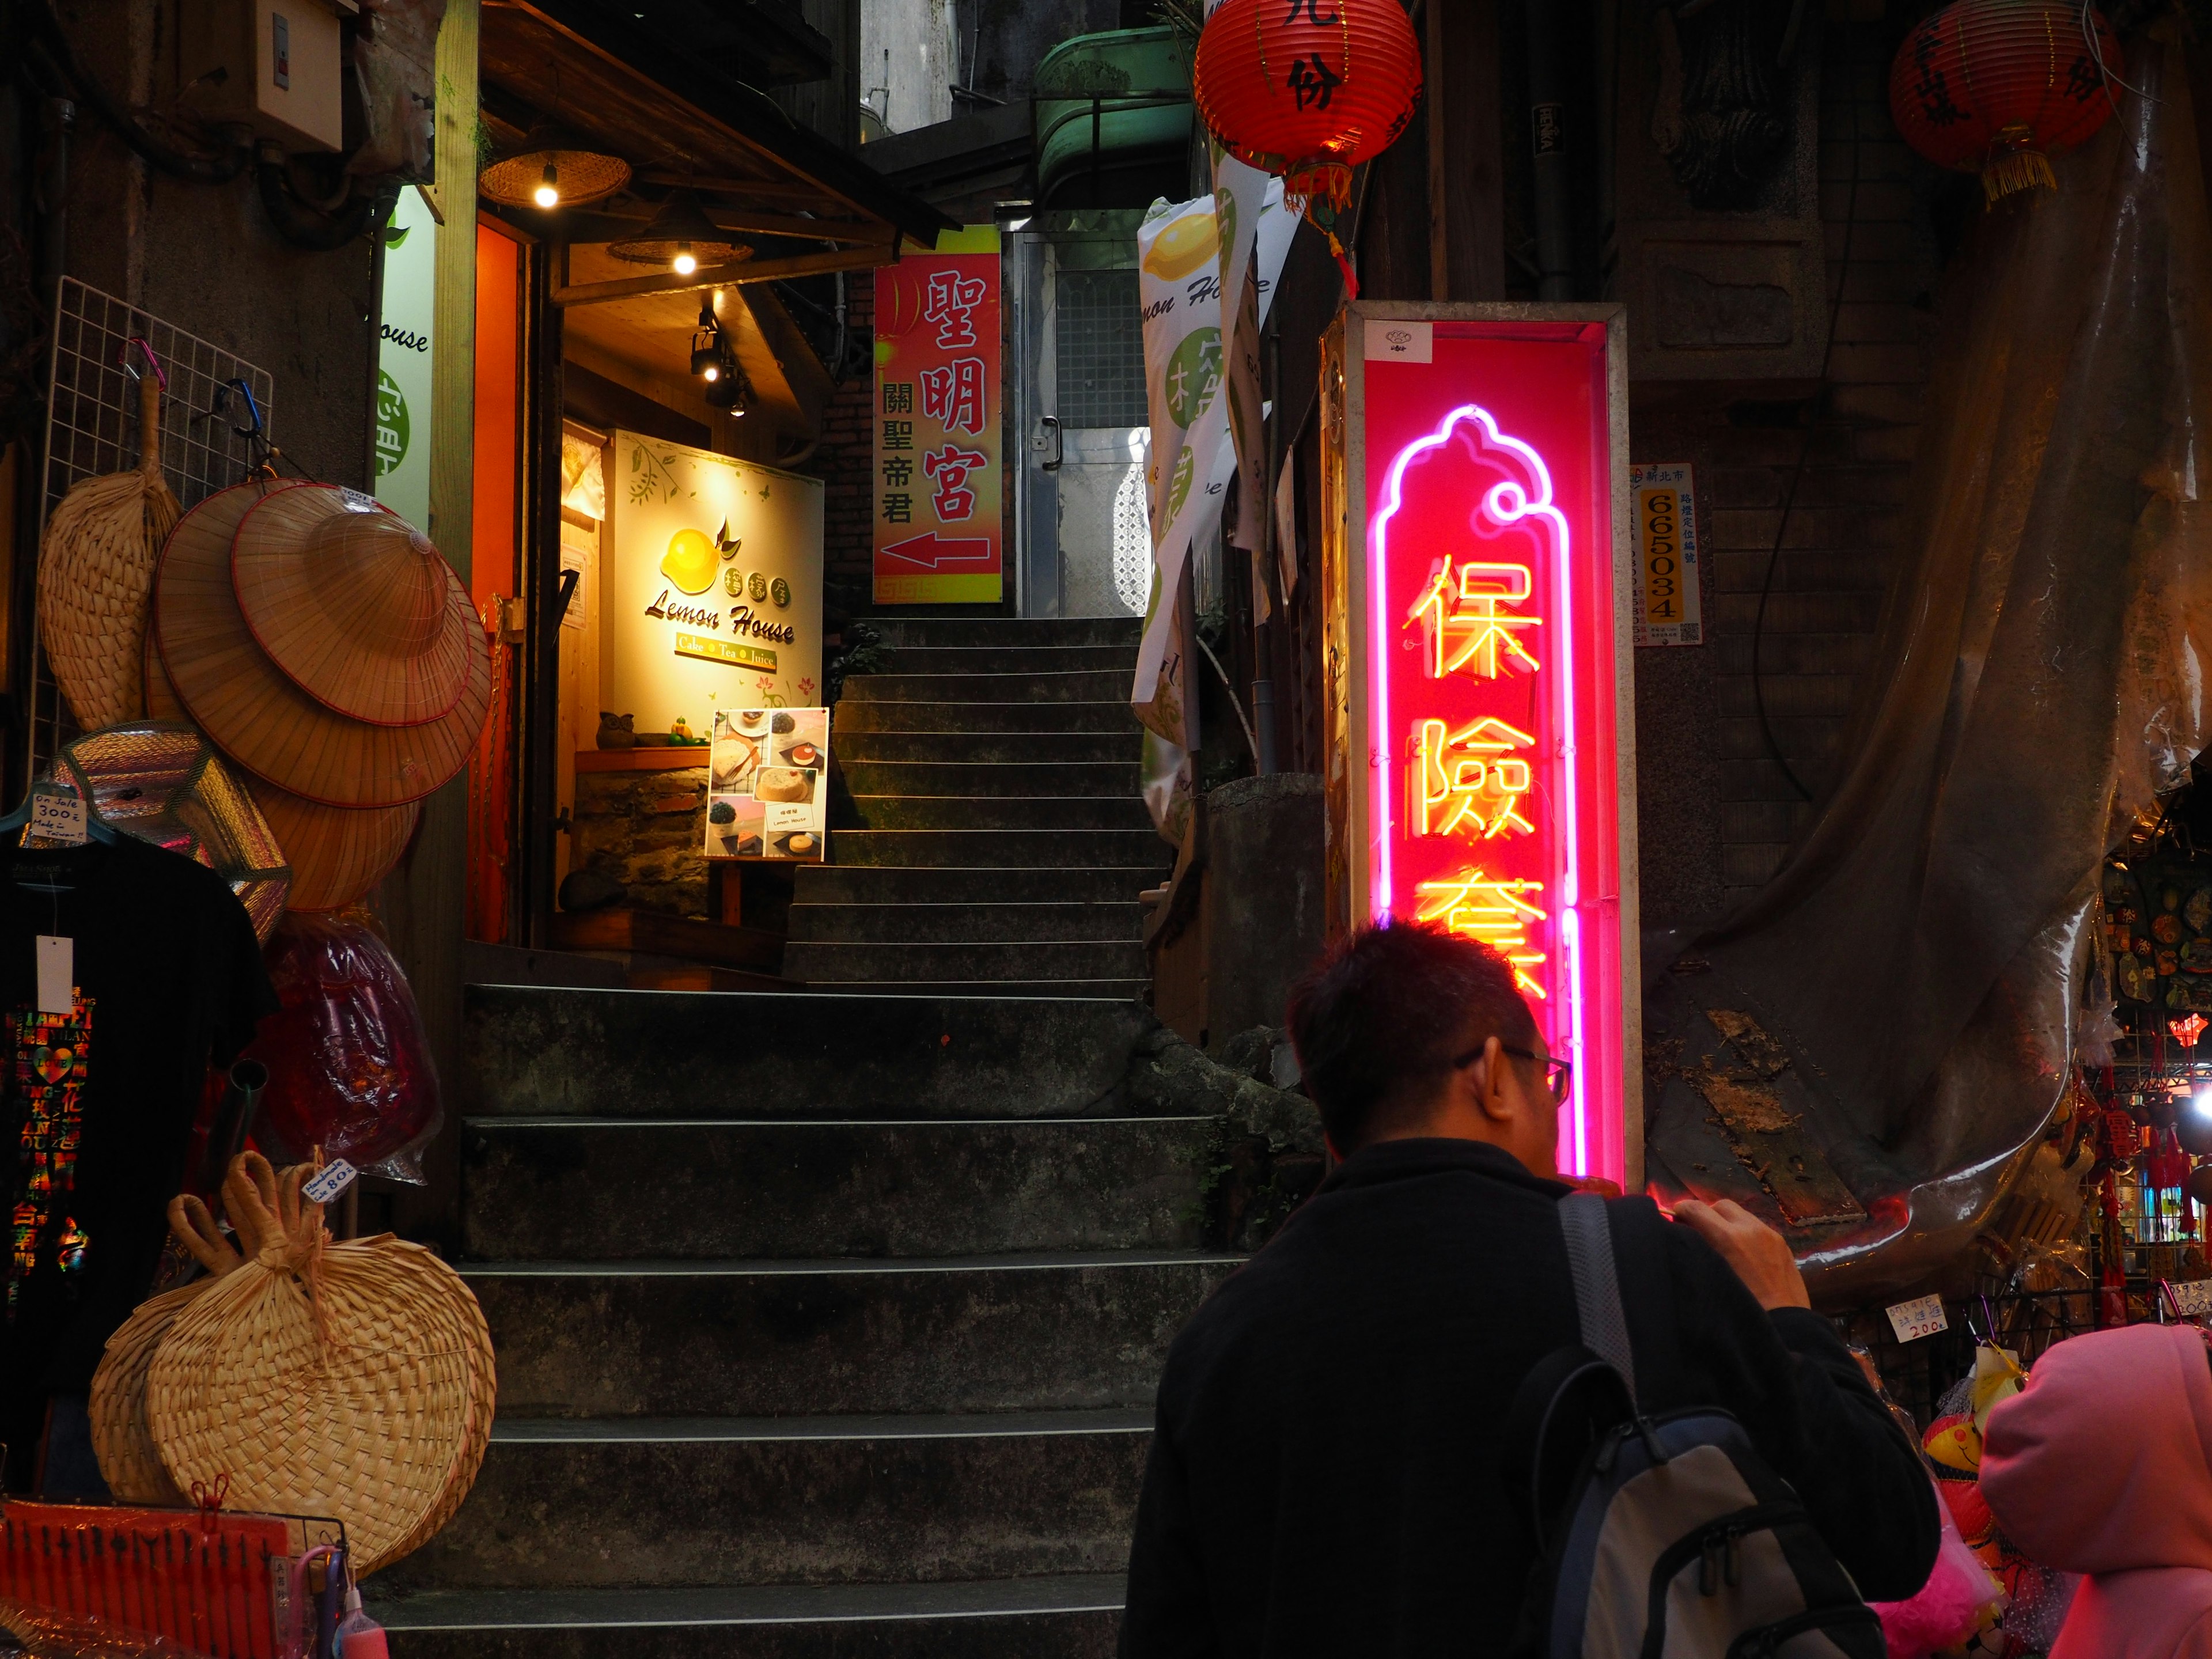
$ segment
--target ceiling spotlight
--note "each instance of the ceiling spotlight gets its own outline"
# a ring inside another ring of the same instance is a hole
[[[722,337],[716,367],[720,373],[710,377],[704,398],[709,406],[742,418],[749,404],[750,389],[726,337]]]
[[[478,182],[483,194],[501,204],[549,209],[562,204],[579,205],[600,200],[623,188],[632,177],[629,163],[572,128],[541,120],[532,126],[518,150],[483,169]]]
[[[714,225],[689,193],[678,191],[672,195],[650,224],[636,235],[608,244],[610,256],[629,263],[664,265],[681,276],[690,276],[704,266],[734,264],[750,258],[753,251]]]
[[[702,302],[692,342],[690,371],[711,382],[720,377],[721,334],[714,313],[712,292]]]

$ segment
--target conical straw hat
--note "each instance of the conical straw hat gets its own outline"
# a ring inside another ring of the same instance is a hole
[[[246,772],[246,786],[281,847],[293,874],[284,908],[294,910],[319,911],[343,909],[376,886],[404,852],[421,814],[419,802],[379,809],[320,806]],[[190,717],[168,680],[151,629],[148,631],[145,657],[146,706],[152,719],[187,722]]]
[[[489,707],[490,643],[479,625],[468,664],[469,683],[458,705],[438,720],[408,726],[376,726],[349,719],[319,703],[281,672],[254,641],[237,604],[229,568],[232,538],[248,511],[264,495],[316,486],[246,484],[217,493],[187,513],[169,539],[156,580],[155,622],[160,653],[170,684],[192,720],[224,753],[254,775],[309,801],[343,807],[392,806],[422,799],[465,765]]]
[[[233,540],[232,571],[239,606],[256,641],[280,669],[318,701],[341,714],[378,725],[416,725],[447,714],[466,693],[471,654],[482,654],[483,629],[460,580],[427,538],[368,497],[333,487],[312,486],[275,493],[247,512]]]

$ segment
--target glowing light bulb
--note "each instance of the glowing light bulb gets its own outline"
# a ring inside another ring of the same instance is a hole
[[[710,363],[702,371],[702,378],[708,382],[713,382],[720,379],[719,366]]]
[[[533,198],[539,208],[549,210],[556,206],[560,201],[557,167],[555,163],[549,161],[544,170],[540,182],[533,192]]]
[[[697,260],[690,242],[684,241],[679,243],[672,262],[672,268],[677,274],[687,276],[694,273],[697,268]]]
[[[2199,1087],[2191,1099],[2191,1111],[2199,1117],[2212,1121],[2212,1084],[2206,1084]]]

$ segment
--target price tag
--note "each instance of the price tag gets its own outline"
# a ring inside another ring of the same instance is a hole
[[[1948,1324],[1940,1296],[1930,1295],[1889,1306],[1886,1311],[1899,1343],[1908,1342],[1947,1330]]]
[[[333,1160],[302,1185],[301,1190],[305,1196],[315,1203],[326,1205],[343,1193],[356,1177],[357,1171],[346,1159],[339,1158]]]
[[[2183,1317],[2196,1317],[2212,1314],[2212,1279],[2179,1283],[2168,1283],[2166,1287],[2170,1299],[2177,1313]]]
[[[35,936],[37,1005],[39,1012],[67,1015],[73,1012],[74,994],[73,939],[68,937]]]
[[[26,831],[26,839],[65,847],[82,846],[88,839],[86,807],[82,799],[72,791],[52,790],[42,787],[33,791],[31,800],[32,816]]]

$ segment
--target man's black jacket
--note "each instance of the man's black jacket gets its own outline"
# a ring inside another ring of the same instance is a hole
[[[1512,1635],[1532,1563],[1529,1540],[1504,1484],[1504,1426],[1519,1383],[1539,1358],[1579,1337],[1555,1202],[1567,1187],[1534,1176],[1504,1151],[1468,1140],[1383,1142],[1346,1160],[1265,1249],[1218,1289],[1174,1342],[1164,1378],[1132,1555],[1121,1658],[1495,1655]],[[1651,1413],[1716,1403],[1737,1415],[1759,1450],[1804,1498],[1827,1541],[1869,1599],[1903,1599],[1923,1583],[1938,1546],[1935,1493],[1918,1458],[1825,1320],[1806,1310],[1764,1311],[1717,1253],[1639,1198],[1613,1203],[1615,1255],[1643,1407]]]

